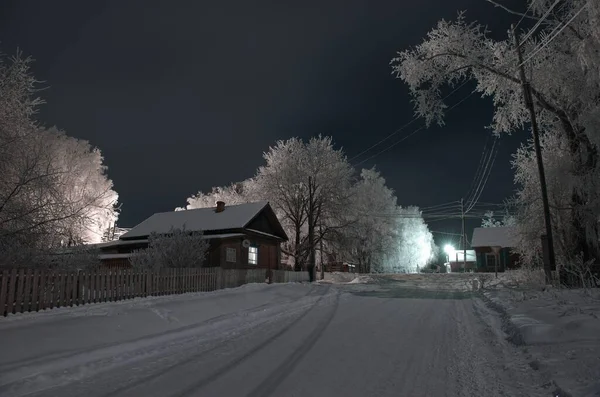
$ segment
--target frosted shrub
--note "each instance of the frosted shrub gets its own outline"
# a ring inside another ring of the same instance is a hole
[[[139,270],[157,270],[163,268],[180,268],[201,267],[205,259],[209,244],[201,232],[188,232],[184,229],[171,229],[169,233],[165,235],[161,235],[154,233],[149,236],[149,245],[147,249],[135,251],[130,260],[133,267]]]

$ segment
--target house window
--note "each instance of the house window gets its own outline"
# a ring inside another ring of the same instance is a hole
[[[496,263],[496,256],[493,254],[487,254],[486,257],[486,266],[490,268],[494,268]]]
[[[236,248],[228,248],[230,247],[226,248],[226,261],[235,263],[236,261]]]
[[[249,247],[248,250],[248,264],[253,265],[257,265],[258,261],[258,247]]]

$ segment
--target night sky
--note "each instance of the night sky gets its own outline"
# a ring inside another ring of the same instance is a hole
[[[133,226],[157,211],[168,211],[185,204],[185,199],[195,192],[251,177],[262,162],[262,153],[278,139],[330,134],[351,158],[409,121],[413,115],[407,86],[392,77],[389,62],[396,52],[418,44],[440,18],[455,19],[457,10],[467,10],[467,18],[482,21],[498,37],[505,37],[511,22],[520,19],[502,12],[483,0],[441,0],[399,1],[337,0],[300,2],[301,6],[285,6],[282,2],[216,1],[49,1],[0,0],[0,50],[13,55],[17,48],[36,59],[32,71],[47,89],[40,93],[47,102],[40,110],[39,119],[47,125],[56,125],[70,135],[88,140],[102,150],[122,206],[119,226]],[[492,103],[475,95],[447,115],[446,126],[424,130],[362,166],[377,166],[397,194],[400,205],[430,206],[460,199],[471,185],[489,131],[484,128],[491,121]],[[524,132],[501,138],[499,153],[481,201],[499,203],[515,191],[509,159],[526,136]],[[432,231],[460,231],[459,220],[431,223]],[[358,162],[413,131],[411,127],[354,162]],[[452,105],[470,92],[470,84],[447,101]],[[524,1],[512,0],[503,3],[522,10]],[[448,238],[437,234],[438,242],[443,243]],[[469,229],[480,222],[469,221]]]

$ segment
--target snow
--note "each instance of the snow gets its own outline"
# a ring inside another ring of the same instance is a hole
[[[453,263],[454,262],[463,262],[464,260],[464,250],[454,250],[447,254],[449,255],[448,256],[449,262]],[[469,262],[475,262],[476,260],[476,254],[474,250],[466,250],[466,261]]]
[[[143,243],[148,243],[148,239],[138,239],[133,241],[129,241],[115,240],[107,242],[94,244],[89,244],[90,247],[97,248],[109,248],[118,246],[129,245],[133,245]]]
[[[318,283],[332,284],[336,284],[347,283],[351,281],[356,278],[358,274],[346,272],[324,272],[324,280],[318,280]]]
[[[491,247],[495,246],[506,247],[515,247],[517,242],[516,239],[516,230],[512,227],[495,227],[483,228],[475,228],[473,232],[472,242],[471,247]]]
[[[371,277],[362,275],[355,278],[351,281],[350,280],[349,284],[364,284],[368,283],[373,282],[373,279]]]
[[[591,397],[600,395],[600,291],[566,290],[548,288],[544,290],[511,286],[505,287],[505,283],[498,283],[498,287],[484,292],[485,297],[505,316],[505,325],[511,334],[511,339],[521,346],[531,364],[558,390],[562,390],[563,395]]]
[[[153,232],[164,234],[169,232],[172,228],[179,229],[185,228],[188,231],[209,231],[235,229],[242,229],[263,210],[269,203],[265,201],[256,202],[236,205],[225,206],[224,211],[217,213],[214,208],[205,208],[157,213],[148,218],[123,235],[120,239],[128,239],[142,237],[146,237]]]
[[[0,322],[0,396],[82,396],[90,397],[127,396],[169,397],[202,396],[396,396],[548,396],[549,392],[543,388],[540,374],[529,366],[523,354],[499,334],[499,317],[479,299],[465,295],[451,298],[441,290],[424,291],[445,281],[438,275],[369,276],[338,273],[329,277],[345,275],[345,284],[254,284],[227,290],[101,304],[9,317]],[[446,276],[446,284],[460,286],[459,277]]]

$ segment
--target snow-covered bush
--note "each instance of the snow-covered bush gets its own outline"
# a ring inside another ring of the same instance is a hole
[[[134,252],[130,259],[132,265],[135,269],[142,270],[157,270],[163,268],[181,268],[202,267],[208,250],[209,244],[204,237],[202,232],[189,232],[184,229],[171,229],[169,233],[164,235],[153,233],[149,236],[149,244],[147,249],[141,249]]]

